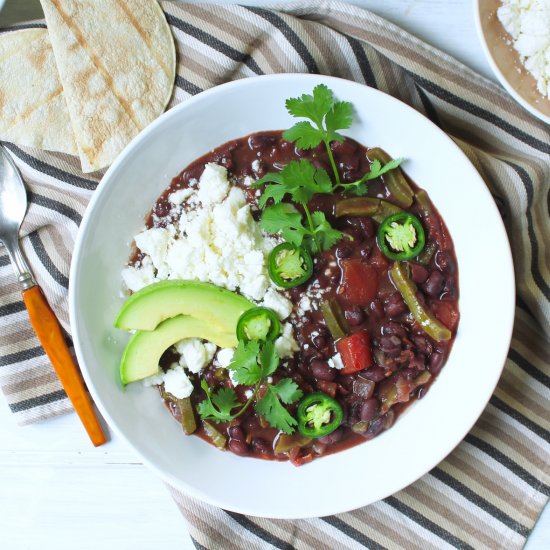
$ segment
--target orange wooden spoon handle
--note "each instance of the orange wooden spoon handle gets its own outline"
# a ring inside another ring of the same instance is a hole
[[[67,346],[58,320],[46,300],[39,286],[34,286],[22,292],[24,302],[28,311],[31,323],[40,341],[50,360],[55,371],[94,445],[99,446],[106,442],[106,437],[98,420],[89,397],[79,370],[71,355]]]

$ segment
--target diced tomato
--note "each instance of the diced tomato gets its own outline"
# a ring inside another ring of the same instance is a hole
[[[449,330],[454,331],[458,324],[459,318],[459,314],[456,306],[452,302],[442,301],[434,301],[431,305],[431,309],[436,318],[444,324]]]
[[[378,271],[373,267],[364,263],[357,259],[351,259],[341,261],[342,271],[342,280],[337,294],[345,301],[360,306],[368,306],[377,295],[379,280]]]
[[[341,356],[344,367],[340,372],[343,374],[351,374],[371,367],[373,363],[372,358],[371,344],[369,335],[366,330],[362,330],[340,340],[336,343],[336,347]]]

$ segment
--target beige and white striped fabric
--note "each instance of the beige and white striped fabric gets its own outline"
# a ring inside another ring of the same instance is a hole
[[[279,11],[237,6],[194,6],[162,2],[177,42],[178,70],[172,106],[205,89],[229,80],[272,72],[305,72],[329,74],[361,82],[394,95],[429,117],[457,142],[481,173],[491,191],[505,221],[513,251],[518,288],[515,329],[512,344],[501,381],[478,423],[449,457],[412,486],[371,506],[338,516],[296,521],[260,519],[218,510],[174,491],[173,495],[187,521],[198,548],[248,549],[295,548],[434,548],[521,548],[550,494],[550,129],[517,106],[502,89],[472,72],[459,63],[367,11],[339,3],[314,2],[304,7],[282,6]],[[23,248],[49,299],[68,332],[67,291],[70,254],[79,222],[101,175],[83,176],[75,158],[7,145],[23,173],[29,189],[30,208],[23,230]],[[30,328],[6,254],[0,255],[0,383],[11,408],[23,424],[71,410]],[[500,321],[481,309],[489,326]]]

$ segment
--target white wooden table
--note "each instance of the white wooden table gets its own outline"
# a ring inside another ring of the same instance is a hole
[[[0,397],[0,548],[9,550],[48,549],[140,550],[176,547],[183,550],[194,548],[183,520],[162,482],[144,467],[137,456],[114,434],[108,444],[96,449],[92,447],[74,414],[50,420],[38,425],[21,428],[16,425],[5,402]],[[365,7],[395,23],[424,40],[452,55],[486,77],[494,79],[474,32],[472,0],[350,0],[355,4]],[[38,0],[7,0],[0,16],[0,26],[42,16]],[[527,545],[528,550],[550,549],[550,505],[545,511]],[[238,0],[242,4],[269,5],[267,0]],[[226,0],[218,0],[219,3],[232,3]]]

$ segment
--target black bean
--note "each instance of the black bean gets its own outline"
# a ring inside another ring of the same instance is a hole
[[[357,157],[348,157],[343,161],[338,163],[338,166],[342,172],[354,172],[358,170],[359,166],[359,158]]]
[[[344,437],[345,433],[341,426],[331,433],[325,436],[318,438],[317,441],[325,445],[330,445],[335,443],[339,441]]]
[[[435,258],[435,263],[441,270],[449,275],[453,275],[456,271],[456,263],[452,254],[450,251],[437,251]]]
[[[314,377],[319,380],[333,381],[336,377],[335,369],[330,368],[327,362],[316,359],[311,362],[311,371]]]
[[[427,269],[423,266],[416,263],[412,262],[410,263],[411,273],[411,277],[413,281],[417,284],[421,284],[425,282],[428,277],[429,273]]]
[[[248,142],[250,149],[257,150],[271,146],[276,141],[275,137],[261,134],[256,134],[249,137]]]
[[[336,249],[335,253],[337,258],[342,259],[346,258],[352,255],[353,251],[352,247],[346,242],[344,241],[339,244]]]
[[[445,283],[444,277],[440,271],[435,270],[430,273],[428,278],[422,286],[422,288],[426,294],[432,297],[436,297],[440,294],[444,287]]]
[[[376,318],[382,318],[384,315],[384,310],[382,304],[379,299],[375,299],[374,301],[369,304],[369,308],[371,316],[373,316]]]
[[[385,370],[378,366],[376,366],[362,371],[360,375],[364,377],[375,382],[379,382],[385,378]]]
[[[231,439],[233,439],[241,441],[245,441],[245,435],[241,427],[239,426],[232,426],[228,428],[228,433]]]
[[[407,329],[401,324],[394,321],[390,321],[382,325],[382,335],[394,335],[402,339],[407,338],[408,334]]]
[[[401,294],[396,292],[389,297],[384,306],[385,313],[391,318],[395,318],[409,310],[408,309],[407,306],[402,298]]]
[[[354,153],[357,149],[357,145],[354,141],[346,140],[342,142],[332,141],[330,145],[332,151],[339,155],[349,155]]]
[[[430,355],[433,350],[433,346],[425,337],[417,335],[413,335],[411,338],[416,346],[418,351],[426,355]]]
[[[374,419],[377,415],[379,406],[377,398],[369,398],[363,402],[361,408],[360,413],[360,417],[362,421],[370,421]]]
[[[413,357],[409,362],[408,368],[412,369],[423,370],[425,369],[425,356],[421,354],[418,354]]]
[[[248,445],[243,441],[236,439],[230,439],[228,446],[230,451],[238,455],[243,456],[247,455],[249,451]]]
[[[351,308],[344,311],[345,318],[350,326],[357,326],[364,322],[366,317],[365,313],[364,313],[363,309],[357,306]]]
[[[364,242],[358,247],[358,251],[362,259],[364,259],[364,260],[369,258],[372,252],[373,246],[373,242],[370,240]]]
[[[443,365],[444,359],[444,355],[439,353],[433,353],[429,359],[428,371],[432,374],[437,374],[441,369]]]
[[[254,450],[259,453],[262,454],[272,454],[273,451],[271,445],[265,440],[261,438],[253,438],[251,443]]]

